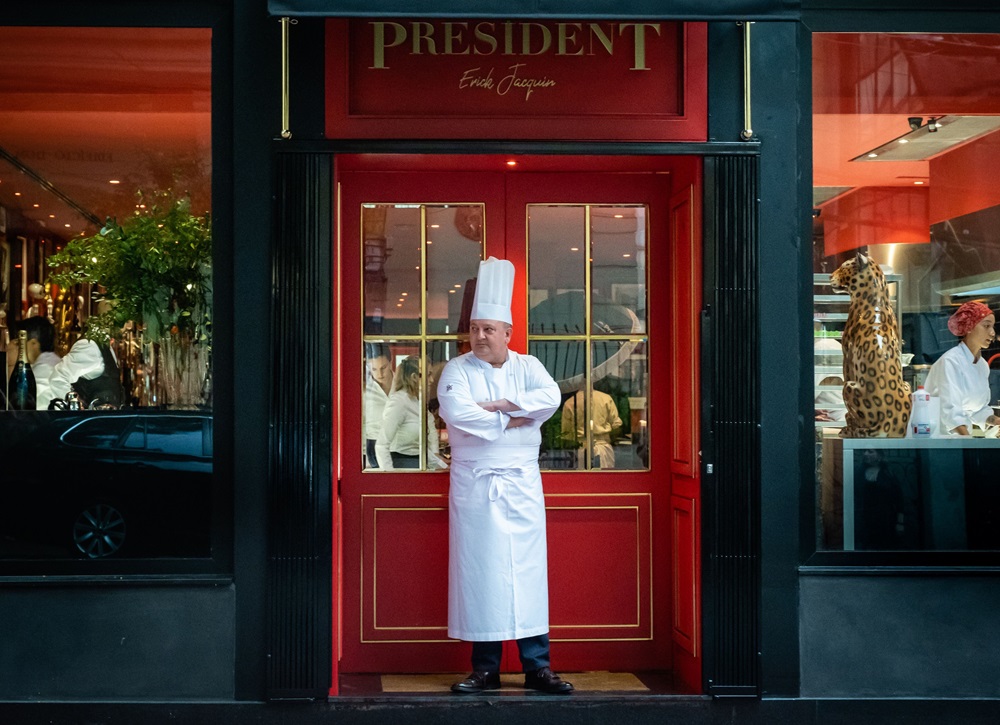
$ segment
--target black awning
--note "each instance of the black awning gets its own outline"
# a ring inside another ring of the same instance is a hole
[[[633,0],[624,7],[621,0],[438,0],[422,3],[411,0],[268,0],[269,14],[277,16],[354,17],[411,17],[488,18],[617,19],[661,19],[699,21],[741,19],[797,20],[800,16],[800,0]]]

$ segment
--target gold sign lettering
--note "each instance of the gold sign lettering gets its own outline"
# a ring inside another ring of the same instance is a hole
[[[374,57],[372,69],[384,69],[388,67],[385,64],[385,50],[399,45],[405,41],[407,33],[406,28],[399,23],[379,21],[371,23],[373,27],[374,47]],[[393,40],[387,43],[385,30],[390,27],[393,32]]]
[[[373,35],[373,53],[371,69],[388,69],[386,62],[387,50],[404,47],[409,40],[410,55],[466,55],[487,56],[499,54],[507,56],[539,56],[551,53],[560,56],[594,55],[602,51],[613,58],[617,39],[631,37],[633,54],[631,70],[648,70],[646,49],[649,33],[661,34],[660,23],[568,22],[549,23],[505,21],[499,24],[487,21],[478,22],[470,28],[468,22],[443,22],[411,21],[405,24],[391,21],[369,21]]]
[[[559,23],[558,28],[557,55],[583,55],[583,48],[579,47],[575,52],[568,49],[570,44],[576,44],[577,40],[577,33],[581,28],[581,23]],[[571,28],[575,31],[571,33],[569,31]]]

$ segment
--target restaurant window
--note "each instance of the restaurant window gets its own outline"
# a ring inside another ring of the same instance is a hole
[[[212,559],[212,531],[214,491],[212,440],[212,30],[208,28],[0,27],[0,344],[7,358],[6,384],[0,390],[0,447],[4,460],[4,507],[9,516],[0,538],[0,560],[72,561],[76,571],[115,562],[132,562],[125,571],[143,571],[142,559]],[[26,338],[23,352],[17,335],[22,330]]]
[[[1000,453],[996,413],[1000,391],[1000,347],[995,340],[995,312],[1000,306],[1000,192],[994,180],[1000,157],[1000,34],[816,33],[813,37],[813,320],[817,551],[939,552],[1000,549],[1000,487],[995,485]]]

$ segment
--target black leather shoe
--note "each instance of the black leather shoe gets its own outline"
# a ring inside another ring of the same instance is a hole
[[[498,672],[481,672],[473,671],[466,679],[451,686],[452,692],[463,694],[474,694],[483,692],[489,690],[495,690],[500,689],[501,685],[500,676]]]
[[[537,690],[549,694],[569,694],[574,691],[574,687],[568,682],[564,681],[548,667],[544,667],[534,672],[525,673],[525,680],[524,684],[525,688]]]

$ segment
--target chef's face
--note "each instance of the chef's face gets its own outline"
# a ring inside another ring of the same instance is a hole
[[[507,351],[511,333],[511,326],[504,322],[493,320],[471,320],[470,325],[470,342],[474,356],[492,365],[498,366],[507,360]]]
[[[987,348],[991,345],[996,336],[995,329],[996,320],[994,314],[989,314],[982,320],[968,333],[964,339],[971,350],[976,351]]]

